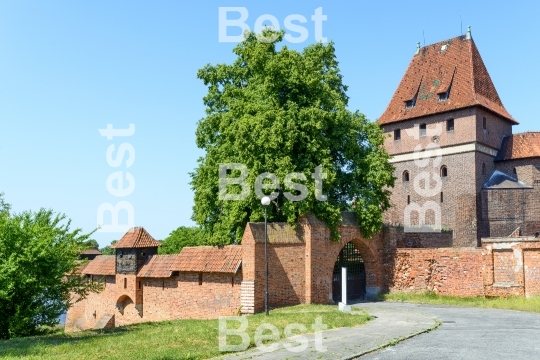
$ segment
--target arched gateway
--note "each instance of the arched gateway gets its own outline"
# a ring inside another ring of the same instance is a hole
[[[348,242],[341,250],[335,262],[333,273],[333,280],[332,287],[333,299],[335,302],[339,302],[343,300],[342,291],[342,269],[343,267],[347,268],[347,301],[363,300],[366,292],[366,275],[364,261],[361,256],[360,252],[352,242]]]

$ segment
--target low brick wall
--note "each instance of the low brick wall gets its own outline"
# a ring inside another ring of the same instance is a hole
[[[483,255],[485,265],[484,280],[486,296],[540,296],[540,239],[532,237],[517,237],[515,238],[493,238],[483,239]]]
[[[93,328],[100,319],[108,314],[114,315],[114,326],[120,326],[144,322],[194,318],[201,319],[208,319],[234,315],[240,310],[240,290],[242,279],[242,275],[240,271],[237,275],[212,273],[202,273],[202,283],[199,282],[199,273],[185,273],[169,278],[139,278],[134,275],[125,275],[107,276],[105,287],[101,293],[91,294],[86,298],[67,311],[65,330],[70,331],[84,330]]]
[[[448,248],[446,249],[397,249],[387,254],[384,269],[386,288],[389,292],[417,292],[430,291],[440,294],[458,296],[479,296],[484,295],[484,287],[482,274],[483,268],[482,249],[468,248]]]

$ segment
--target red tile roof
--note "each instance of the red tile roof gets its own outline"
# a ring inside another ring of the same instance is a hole
[[[99,255],[93,260],[88,263],[86,267],[82,270],[82,274],[97,275],[115,275],[116,271],[115,264],[115,255]]]
[[[461,36],[421,48],[413,58],[387,108],[377,122],[381,124],[387,124],[418,117],[477,105],[488,109],[516,124],[516,122],[504,107],[473,40]],[[448,101],[439,101],[438,94],[450,90]],[[416,94],[416,103],[414,107],[406,109],[405,102],[413,99]]]
[[[238,270],[241,264],[242,256],[242,245],[230,245],[221,248],[208,246],[184,247],[176,259],[172,267],[173,271],[196,272],[205,272],[226,273],[235,274]]]
[[[136,227],[130,229],[118,242],[111,246],[111,248],[144,248],[155,247],[162,246],[160,242],[155,240],[143,227]]]
[[[171,269],[174,263],[178,256],[178,254],[174,254],[172,255],[155,255],[150,258],[146,262],[139,271],[137,275],[139,277],[161,278],[166,277],[170,277],[172,273]]]
[[[526,132],[524,133],[514,134],[504,138],[500,149],[494,161],[499,161],[519,159],[536,157],[540,157],[540,132]]]

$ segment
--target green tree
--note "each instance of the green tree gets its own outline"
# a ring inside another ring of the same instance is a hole
[[[206,244],[206,238],[203,230],[199,227],[190,227],[180,226],[180,227],[172,231],[167,238],[163,240],[162,245],[159,249],[159,254],[175,254],[180,253],[183,247],[188,246],[197,246]]]
[[[98,249],[99,247],[99,243],[94,239],[90,239],[85,242],[85,247],[86,245],[87,249],[95,248]]]
[[[111,241],[110,245],[105,246],[105,247],[100,249],[102,255],[115,255],[115,249],[111,248],[111,246],[118,242],[118,240],[114,240],[112,241]]]
[[[65,312],[72,303],[70,293],[74,293],[83,298],[93,291],[97,291],[101,288],[100,284],[87,282],[77,271],[79,253],[86,248],[85,242],[89,235],[82,235],[80,229],[70,230],[70,221],[63,215],[54,214],[51,210],[42,209],[37,212],[23,212],[19,214],[10,214],[0,194],[0,203],[3,207],[0,216],[0,339],[39,334],[43,332],[44,326],[55,326],[58,322],[58,317]]]
[[[199,121],[196,133],[197,146],[207,153],[198,160],[198,166],[191,176],[191,184],[195,193],[193,218],[209,235],[209,241],[214,244],[224,244],[240,240],[247,222],[264,220],[264,211],[254,191],[242,201],[219,200],[219,165],[226,163],[243,163],[250,171],[245,181],[252,189],[257,175],[266,172],[275,173],[282,185],[286,175],[293,172],[302,173],[307,180],[303,182],[308,188],[307,198],[302,201],[288,201],[283,192],[291,190],[283,186],[273,204],[268,209],[270,221],[286,221],[293,225],[298,217],[312,212],[330,227],[334,239],[338,239],[337,227],[341,220],[341,211],[351,209],[355,212],[364,236],[368,237],[381,228],[383,212],[389,207],[389,188],[394,185],[393,168],[388,162],[389,156],[383,147],[384,135],[378,124],[368,121],[363,114],[347,109],[348,99],[338,66],[333,43],[309,45],[301,53],[283,46],[278,52],[276,44],[258,40],[255,34],[251,33],[233,50],[237,57],[233,64],[207,65],[196,74],[209,89],[204,101],[207,116]],[[327,176],[323,183],[323,194],[327,195],[327,201],[317,201],[311,175],[319,165]],[[265,30],[262,34],[267,38],[277,36],[277,42],[281,41],[283,34]],[[228,193],[241,193],[241,186],[228,185]],[[241,173],[234,169],[226,176],[238,177]]]

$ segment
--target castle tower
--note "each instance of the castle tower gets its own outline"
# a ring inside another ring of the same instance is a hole
[[[136,227],[129,230],[118,242],[110,247],[116,250],[116,274],[137,274],[144,264],[152,255],[156,255],[158,251],[158,247],[162,244],[157,241],[142,227]]]
[[[494,160],[504,137],[512,135],[512,126],[519,123],[505,110],[471,35],[470,28],[466,35],[423,47],[419,46],[387,108],[378,121],[386,135],[385,146],[395,167],[396,183],[391,196],[392,207],[385,215],[385,223],[405,225],[411,231],[424,231],[428,228],[447,227],[454,231],[454,246],[478,246],[480,236],[478,228],[481,207],[479,194],[483,185],[494,171]]]

